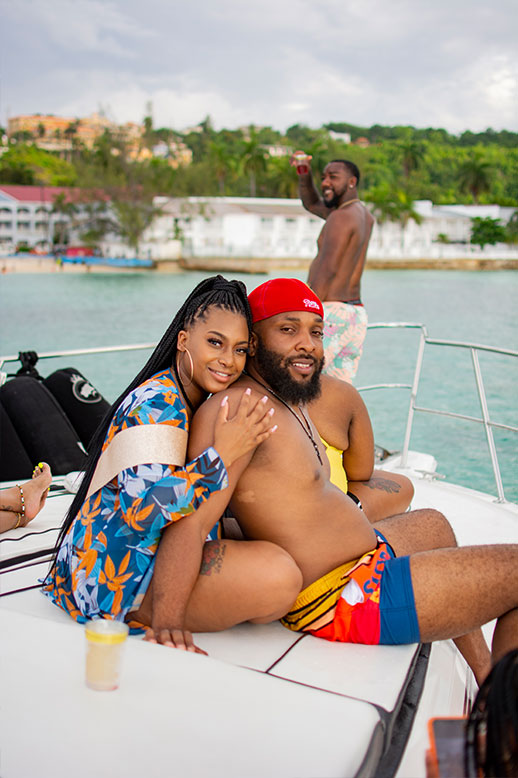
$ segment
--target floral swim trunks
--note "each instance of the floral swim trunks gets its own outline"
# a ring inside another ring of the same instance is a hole
[[[281,619],[281,624],[291,630],[305,632],[330,641],[369,644],[402,644],[419,642],[420,637],[408,556],[396,557],[383,535],[378,530],[376,547],[358,559],[344,564],[313,582],[300,593],[290,612]]]
[[[362,351],[367,328],[368,317],[365,308],[361,303],[355,304],[333,301],[324,303],[324,343],[325,360],[324,373],[350,383],[356,374]]]

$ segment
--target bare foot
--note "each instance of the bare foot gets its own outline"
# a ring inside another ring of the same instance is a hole
[[[26,523],[32,520],[40,511],[43,507],[45,503],[49,487],[52,480],[52,474],[49,465],[42,462],[35,468],[32,480],[22,485],[25,503],[25,519]]]

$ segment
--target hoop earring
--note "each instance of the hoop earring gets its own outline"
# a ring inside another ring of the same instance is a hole
[[[192,357],[188,349],[186,347],[185,350],[185,354],[186,352],[189,359],[190,365],[190,371],[191,373],[189,381],[185,386],[189,386],[193,382],[194,374],[194,367]],[[177,356],[177,370],[180,377],[180,358],[181,357]]]

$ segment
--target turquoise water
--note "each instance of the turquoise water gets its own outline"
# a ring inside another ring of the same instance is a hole
[[[16,354],[21,350],[47,351],[157,341],[186,295],[207,273],[177,274],[142,273],[37,275],[13,274],[0,277],[0,354]],[[371,322],[400,321],[424,323],[433,338],[474,342],[518,351],[518,322],[515,309],[518,296],[518,273],[512,271],[488,272],[424,271],[366,271],[363,280],[363,297]],[[432,453],[438,461],[438,471],[454,481],[495,493],[483,428],[465,422],[422,414],[415,418],[411,447]],[[480,416],[469,352],[429,347],[425,353],[418,405]],[[370,331],[355,385],[359,387],[382,381],[411,384],[418,338],[417,331],[391,332]],[[140,368],[147,357],[147,351],[128,354],[68,358],[65,362],[50,359],[39,364],[44,376],[58,367],[73,365],[83,372],[109,401],[114,399]],[[485,353],[480,359],[492,420],[518,426],[518,360]],[[402,447],[409,393],[392,389],[387,393],[375,391],[362,394],[373,420],[376,442],[391,450]],[[518,434],[496,430],[495,437],[507,497],[518,502]],[[249,274],[243,279],[250,290],[270,276]],[[292,274],[304,279],[305,273]]]

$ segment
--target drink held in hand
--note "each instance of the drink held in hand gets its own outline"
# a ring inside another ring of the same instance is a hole
[[[129,631],[128,625],[124,622],[105,619],[99,619],[86,623],[85,632],[87,645],[86,662],[86,683],[89,688],[96,690],[113,690],[118,688],[123,646]]]
[[[308,155],[303,152],[296,152],[293,154],[296,164],[296,170],[298,175],[303,175],[309,173],[308,159]]]

